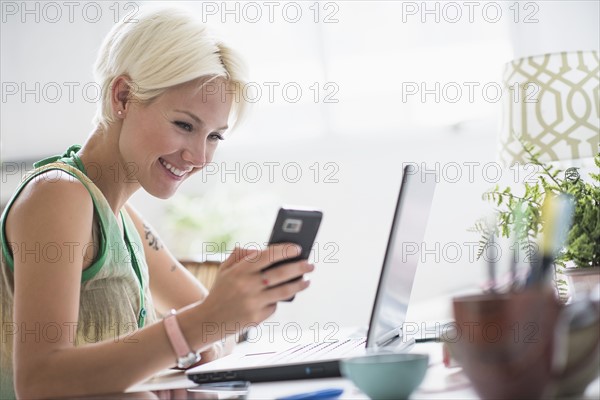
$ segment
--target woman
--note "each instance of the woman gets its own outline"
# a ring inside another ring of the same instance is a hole
[[[230,122],[238,121],[243,112],[244,67],[237,54],[208,34],[204,26],[178,9],[162,9],[136,16],[137,22],[117,24],[108,35],[99,52],[94,72],[104,94],[95,119],[96,128],[82,147],[72,146],[65,154],[36,163],[36,169],[26,177],[2,214],[2,270],[0,285],[2,304],[2,397],[14,395],[25,398],[56,397],[119,392],[161,370],[178,364],[182,369],[198,362],[197,350],[203,363],[220,356],[218,342],[248,324],[261,322],[275,311],[276,303],[308,287],[308,280],[278,285],[315,268],[306,262],[296,262],[262,273],[269,264],[300,254],[295,246],[278,245],[264,251],[236,250],[223,264],[210,294],[161,244],[156,233],[126,201],[140,188],[159,198],[170,198],[185,179],[202,169],[211,159]]]

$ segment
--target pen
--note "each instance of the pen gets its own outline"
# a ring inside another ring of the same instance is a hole
[[[415,341],[417,343],[436,342],[440,342],[443,340],[439,337],[430,337],[426,338],[416,338]]]
[[[519,202],[514,210],[514,224],[511,241],[511,250],[512,250],[510,262],[510,290],[515,291],[519,287],[519,283],[517,281],[517,267],[520,261],[518,258],[519,250],[521,243],[521,238],[527,235],[525,233],[523,206],[523,202]]]
[[[279,397],[278,400],[302,400],[325,399],[333,399],[338,397],[342,394],[344,390],[340,388],[331,388],[327,389],[324,389],[316,391],[297,394],[283,397]]]
[[[488,261],[488,276],[490,288],[489,287],[490,292],[494,293],[496,286],[496,272],[497,254],[493,254],[493,258],[488,251],[487,253]],[[495,235],[493,232],[489,241],[487,251],[492,247],[492,251],[495,251]]]
[[[535,253],[532,257],[532,268],[527,280],[527,286],[532,286],[544,282],[546,276],[558,252],[566,239],[567,234],[572,222],[572,217],[574,206],[572,196],[565,194],[546,198],[542,208],[542,218],[544,222],[544,232],[541,244],[541,256]]]
[[[567,238],[567,235],[572,223],[574,204],[572,196],[564,193],[552,198],[551,204],[552,210],[551,215],[554,219],[547,230],[545,227],[544,239],[548,236],[548,240],[544,240],[544,248],[542,249],[543,259],[541,267],[542,277],[547,274],[556,257]]]

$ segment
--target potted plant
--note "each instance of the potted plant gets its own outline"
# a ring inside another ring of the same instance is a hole
[[[477,255],[478,259],[483,253],[493,235],[499,235],[508,238],[513,231],[517,244],[529,257],[535,249],[536,238],[543,229],[541,214],[542,205],[547,196],[563,193],[571,195],[575,201],[572,224],[568,232],[564,248],[557,256],[555,262],[555,271],[557,275],[564,274],[569,281],[569,289],[572,295],[582,290],[588,290],[600,283],[600,173],[591,173],[591,182],[585,182],[581,177],[577,168],[569,168],[564,172],[553,165],[540,162],[539,155],[533,146],[519,140],[524,149],[528,162],[538,168],[538,174],[533,182],[524,182],[524,192],[517,194],[509,187],[502,189],[497,185],[491,190],[483,193],[483,199],[496,203],[497,218],[494,225],[490,226],[479,219],[470,230],[482,234]],[[558,277],[555,281],[560,295],[564,298],[566,294],[566,283]],[[600,170],[600,153],[594,157],[595,164]]]

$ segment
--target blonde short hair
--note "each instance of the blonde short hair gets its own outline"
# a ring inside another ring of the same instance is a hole
[[[102,95],[94,120],[95,125],[105,128],[114,121],[111,104],[111,88],[116,77],[123,75],[131,77],[132,87],[130,99],[143,103],[151,101],[173,86],[201,78],[204,84],[216,78],[221,78],[231,85],[234,98],[232,105],[233,125],[239,123],[247,107],[243,94],[243,89],[246,82],[246,66],[238,54],[219,40],[210,34],[206,26],[190,15],[191,11],[173,7],[148,7],[130,21],[124,20],[115,25],[106,37],[100,48],[94,68],[95,79],[101,85]]]

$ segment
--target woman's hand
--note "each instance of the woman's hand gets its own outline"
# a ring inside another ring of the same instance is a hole
[[[236,249],[221,266],[214,284],[207,298],[198,307],[202,309],[205,315],[205,325],[202,329],[208,341],[221,339],[228,335],[237,333],[264,320],[274,312],[278,301],[288,299],[309,286],[309,281],[301,279],[286,283],[291,280],[314,270],[314,266],[305,260],[287,263],[270,270],[262,272],[267,267],[277,262],[296,257],[300,254],[300,249],[297,245],[289,243],[268,246],[264,251],[254,250]]]

